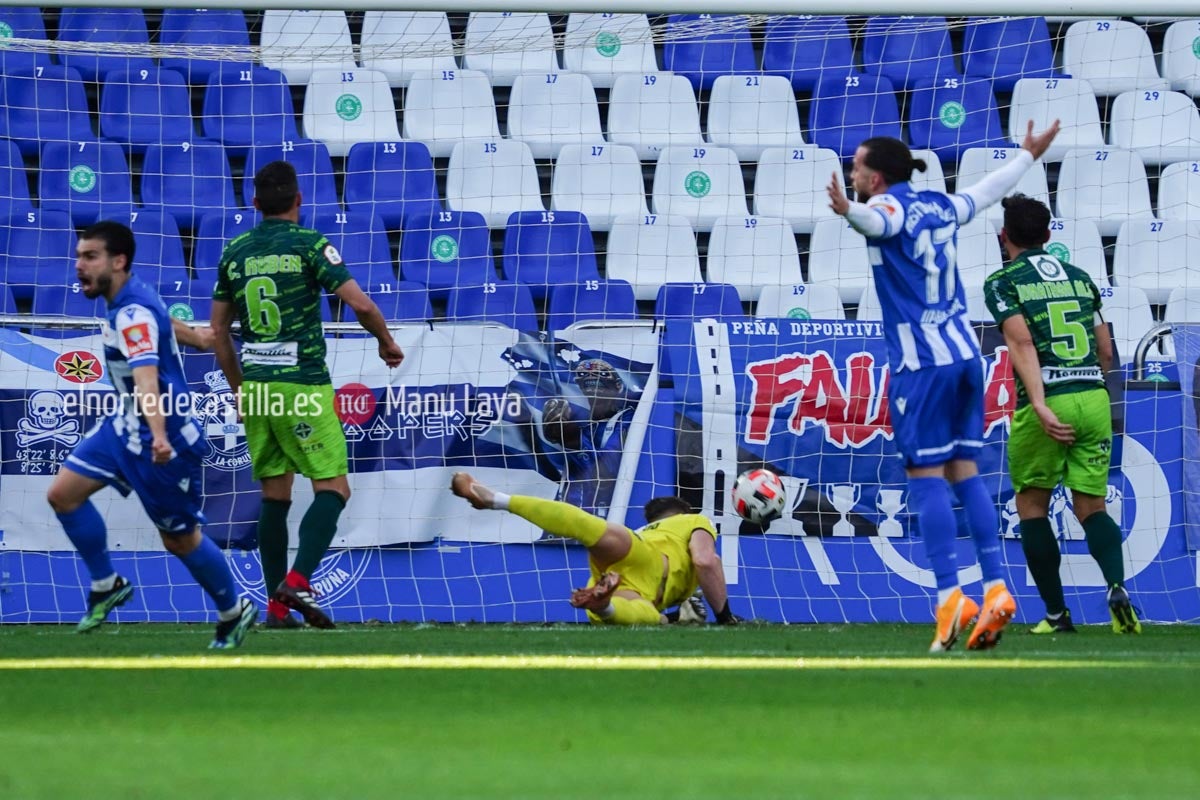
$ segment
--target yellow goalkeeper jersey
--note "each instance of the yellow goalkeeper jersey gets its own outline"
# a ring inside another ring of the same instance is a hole
[[[658,552],[666,555],[668,559],[668,575],[660,610],[675,606],[694,593],[698,586],[698,576],[688,547],[693,531],[700,529],[709,533],[716,539],[718,534],[712,522],[705,516],[698,514],[678,514],[648,524],[637,531],[636,535]]]

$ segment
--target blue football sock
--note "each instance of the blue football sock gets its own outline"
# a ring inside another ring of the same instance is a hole
[[[944,478],[936,477],[909,478],[909,507],[915,511],[927,556],[934,571],[938,590],[952,589],[958,585],[957,556],[955,541],[957,529],[948,483]]]
[[[981,476],[977,474],[954,485],[954,490],[964,508],[968,531],[974,543],[981,569],[984,583],[1003,579],[1001,560],[1001,548],[998,530],[999,521],[996,508]]]
[[[79,553],[86,566],[93,581],[98,581],[112,576],[115,572],[107,545],[107,532],[105,522],[92,502],[88,500],[72,512],[56,514],[66,534]]]
[[[200,545],[190,553],[179,558],[199,584],[213,600],[218,611],[227,611],[238,603],[238,596],[234,579],[224,555],[212,539],[202,535]]]

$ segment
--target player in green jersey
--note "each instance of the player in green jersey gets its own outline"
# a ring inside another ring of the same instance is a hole
[[[261,224],[229,241],[221,258],[212,314],[217,359],[239,401],[255,478],[263,484],[258,534],[264,579],[270,592],[267,627],[292,627],[297,624],[287,611],[295,608],[313,627],[334,628],[332,620],[317,603],[309,581],[336,532],[337,521],[349,497],[347,444],[336,412],[319,306],[330,291],[355,313],[360,324],[378,340],[379,357],[390,367],[397,367],[405,356],[389,332],[383,314],[346,270],[339,252],[322,234],[298,225],[301,197],[294,167],[276,160],[256,172],[254,205],[264,215]],[[291,570],[287,571],[288,515],[296,472],[311,479],[315,496],[299,527],[299,550]],[[242,344],[239,364],[229,329],[235,317],[239,321]]]
[[[1088,549],[1103,573],[1114,632],[1138,633],[1142,628],[1125,589],[1121,530],[1105,509],[1112,439],[1110,404],[1103,377],[1113,364],[1112,339],[1100,312],[1100,292],[1086,272],[1041,249],[1050,236],[1051,213],[1045,204],[1020,194],[1004,199],[1004,227],[1000,235],[1010,263],[987,278],[984,291],[986,301],[1004,336],[1015,373],[1018,396],[1008,446],[1009,470],[1016,497],[1024,554],[1048,614],[1031,632],[1038,633],[1074,632],[1059,573],[1061,555],[1048,517],[1051,496],[1060,481],[1071,491],[1074,511],[1085,532]]]

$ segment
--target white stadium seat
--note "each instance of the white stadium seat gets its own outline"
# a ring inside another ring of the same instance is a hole
[[[699,113],[692,84],[683,75],[661,73],[623,74],[617,77],[610,93],[607,125],[610,143],[633,145],[641,160],[654,160],[662,149],[669,146],[702,145]]]
[[[1008,125],[1009,139],[1018,143],[1023,142],[1029,120],[1033,120],[1035,133],[1043,131],[1056,119],[1060,120],[1061,130],[1043,158],[1050,161],[1058,161],[1071,149],[1104,146],[1098,104],[1091,86],[1087,81],[1062,78],[1028,78],[1017,81],[1013,92]]]
[[[963,152],[958,169],[955,190],[960,192],[982,180],[988,174],[1002,167],[1018,154],[1019,150],[1004,148],[969,148]],[[1049,204],[1049,192],[1045,167],[1039,162],[1025,172],[1012,193],[1020,193]],[[1003,208],[999,202],[985,211],[986,218],[998,228],[1002,226]]]
[[[454,54],[454,44],[445,12],[405,11],[366,11],[363,19],[361,44],[363,67],[385,73],[392,87],[405,87],[414,74],[458,69]]]
[[[810,285],[798,283],[790,285],[767,285],[763,286],[756,305],[755,316],[760,318],[845,319],[845,313],[838,288],[827,285]]]
[[[1177,324],[1200,324],[1200,286],[1194,287],[1177,287],[1172,289],[1167,302],[1164,321]]]
[[[1200,160],[1167,165],[1160,174],[1158,186],[1158,216],[1162,219],[1171,219],[1200,221]]]
[[[802,147],[805,143],[801,131],[797,105],[790,82],[786,77],[775,75],[721,75],[714,81],[710,95],[707,122],[708,139],[712,144],[733,149],[742,161],[756,161],[767,147]]]
[[[876,290],[874,281],[870,280],[858,293],[855,301],[857,305],[856,320],[876,321],[882,320],[882,308]]]
[[[535,158],[549,159],[556,158],[560,149],[567,144],[604,145],[596,94],[587,75],[571,73],[547,73],[534,75],[521,75],[514,80],[508,112],[508,136],[528,143]]]
[[[1086,271],[1099,288],[1110,285],[1104,249],[1100,234],[1094,223],[1089,220],[1080,220],[1056,218],[1051,220],[1050,227],[1051,238],[1045,245],[1046,251],[1063,261],[1067,262]]]
[[[312,73],[306,89],[303,113],[303,125],[305,137],[325,142],[331,156],[338,157],[347,155],[351,146],[358,142],[394,141],[400,138],[396,112],[387,78],[383,73],[369,70],[317,70]]]
[[[664,215],[680,215],[686,217],[696,230],[709,230],[719,217],[732,216],[749,216],[741,168],[736,155],[730,150],[713,146],[695,147],[668,147],[660,153],[655,169],[652,194],[653,212]]]
[[[535,162],[529,148],[524,142],[498,139],[494,141],[459,142],[452,151],[447,170],[446,197],[448,208],[457,211],[474,211],[482,214],[490,228],[504,228],[511,213],[518,211],[544,210]]]
[[[792,225],[793,230],[799,233],[810,233],[816,221],[823,218],[836,218],[836,214],[830,209],[826,187],[833,173],[842,174],[842,165],[836,153],[832,150],[810,145],[796,148],[772,148],[765,150],[759,158],[755,180],[754,213],[760,215],[786,218]]]
[[[1194,42],[1200,37],[1200,19],[1191,19],[1173,23],[1167,30],[1164,38],[1162,52],[1162,71],[1172,90],[1184,92],[1193,97],[1200,96],[1200,59],[1196,55]]]
[[[564,70],[586,74],[597,88],[609,88],[621,73],[653,73],[659,71],[650,27],[646,14],[571,13],[568,17],[563,55]]]
[[[1137,151],[1144,163],[1157,165],[1180,161],[1200,159],[1200,115],[1191,97],[1178,92],[1151,90],[1137,90],[1120,94],[1113,103],[1110,114],[1109,127],[1110,142],[1113,146]]]
[[[1110,96],[1137,89],[1167,89],[1167,84],[1159,75],[1150,41],[1144,29],[1134,23],[1122,20],[1084,20],[1073,24],[1068,28],[1063,44],[1063,69],[1074,78],[1088,80],[1097,96]]]
[[[1115,236],[1124,222],[1133,219],[1149,219],[1153,217],[1145,168],[1139,156],[1131,151],[1108,148],[1071,150],[1064,156],[1057,185],[1057,215],[1064,218],[1089,219],[1095,223],[1102,236]]]
[[[467,70],[455,70],[437,73],[424,73],[413,76],[405,95],[403,117],[403,138],[423,141],[429,148],[435,158],[448,156],[460,140],[476,140],[493,141],[500,138],[492,89],[487,77],[482,72]]]
[[[968,319],[972,322],[994,322],[991,312],[987,307],[982,285],[965,285],[964,290]]]
[[[1101,290],[1102,316],[1112,327],[1114,341],[1121,363],[1131,363],[1140,340],[1155,324],[1151,308],[1145,292],[1135,287],[1112,286]],[[1152,348],[1150,355],[1158,355]]]
[[[836,217],[817,220],[812,232],[808,262],[809,283],[816,285],[832,285],[838,288],[843,303],[858,303],[871,275],[866,239],[843,219]]]
[[[636,216],[621,217],[614,221],[609,233],[607,245],[606,274],[610,280],[624,280],[633,285],[637,300],[654,300],[661,286],[666,283],[703,283],[694,232],[685,217],[644,214]]]
[[[748,217],[720,217],[713,225],[707,252],[707,276],[710,282],[735,285],[741,297],[756,297],[763,286],[770,285],[804,283],[795,236],[788,221],[777,218],[749,216]]]
[[[991,222],[981,217],[977,217],[970,222],[959,227],[957,234],[957,264],[960,282],[966,287],[981,287],[989,276],[1002,267],[1003,261],[996,229]]]
[[[1177,220],[1139,220],[1126,222],[1121,228],[1114,253],[1114,284],[1121,287],[1135,287],[1145,292],[1149,301],[1154,304],[1166,303],[1172,288],[1200,286],[1200,224]]]
[[[471,12],[466,25],[464,67],[486,73],[494,86],[510,86],[517,76],[524,73],[546,73],[559,71],[553,34],[548,15],[544,13],[512,12]]]
[[[263,66],[283,72],[290,84],[306,84],[314,70],[357,69],[348,21],[343,11],[268,10],[263,13],[261,36],[262,60]]]
[[[593,231],[608,231],[617,217],[647,215],[648,211],[640,162],[633,148],[622,145],[605,144],[601,145],[564,145],[555,161],[551,189],[551,210],[568,210],[581,212],[586,216]]]

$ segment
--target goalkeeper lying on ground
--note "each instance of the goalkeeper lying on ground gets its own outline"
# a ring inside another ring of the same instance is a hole
[[[552,533],[574,539],[588,547],[591,578],[587,587],[573,592],[570,602],[574,607],[585,609],[592,623],[633,625],[666,623],[662,610],[685,603],[700,586],[719,624],[735,624],[739,619],[730,612],[722,564],[715,551],[716,530],[709,518],[693,513],[690,506],[679,497],[656,497],[645,504],[644,511],[648,524],[636,531],[604,520],[569,504],[540,498],[495,492],[466,473],[455,473],[450,487],[454,494],[467,500],[476,509],[507,510]]]

